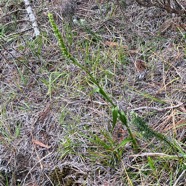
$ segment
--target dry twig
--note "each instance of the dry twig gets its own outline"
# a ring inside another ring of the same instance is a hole
[[[168,110],[171,109],[177,108],[183,105],[183,103],[180,103],[180,104],[173,106],[163,108],[153,107],[143,106],[145,107],[139,107],[131,110],[133,110],[133,111],[147,109],[152,110],[156,110],[161,112],[162,111]]]

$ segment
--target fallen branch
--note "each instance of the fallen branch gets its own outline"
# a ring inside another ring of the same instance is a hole
[[[130,157],[135,157],[133,158],[142,157],[158,157],[171,158],[176,159],[185,157],[185,155],[170,155],[163,153],[144,153],[140,154],[136,154],[128,156]]]
[[[27,13],[28,13],[30,21],[34,30],[34,32],[35,36],[41,35],[40,34],[40,30],[39,32],[38,26],[35,15],[34,14],[32,10],[32,8],[30,4],[29,0],[24,0],[25,5]]]

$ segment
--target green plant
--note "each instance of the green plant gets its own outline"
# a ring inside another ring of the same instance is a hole
[[[79,67],[82,70],[86,72],[86,73],[90,78],[90,79],[94,85],[96,85],[98,89],[97,90],[105,99],[105,100],[111,104],[112,108],[116,108],[117,107],[114,103],[110,97],[104,90],[100,85],[99,83],[88,70],[85,66],[84,66],[74,57],[71,54],[67,48],[65,44],[62,36],[57,26],[54,21],[52,14],[48,13],[49,20],[55,35],[58,41],[59,46],[63,55],[75,65]],[[123,111],[118,109],[119,110],[114,109],[115,111],[115,120],[119,119],[122,123],[124,125],[125,125],[130,136],[133,146],[136,151],[138,150],[138,146],[135,138],[128,124],[127,119],[124,112]],[[116,112],[118,113],[116,116]]]
[[[54,88],[54,86],[56,82],[60,77],[64,75],[64,73],[56,72],[57,71],[53,72],[49,75],[49,77],[48,81],[44,79],[43,82],[47,87],[48,89],[47,94],[50,98],[51,100],[53,90]]]
[[[88,148],[88,153],[90,154],[89,156],[92,160],[97,162],[99,160],[102,164],[114,167],[122,160],[123,154],[125,151],[125,147],[129,142],[130,144],[131,140],[130,138],[126,138],[119,143],[114,140],[111,133],[107,131],[102,130],[101,132],[100,130],[100,134],[99,136],[94,134],[89,134],[90,138],[85,135],[83,136],[86,137],[91,142],[90,146]]]
[[[183,151],[173,140],[169,139],[164,135],[160,133],[155,131],[146,124],[144,120],[137,115],[138,114],[133,113],[132,115],[133,117],[133,121],[132,121],[135,126],[136,124],[138,131],[139,131],[143,134],[144,138],[148,138],[147,139],[154,137],[161,141],[165,142],[167,144],[171,147],[173,151],[177,153],[178,152],[183,154],[184,155],[185,153]]]

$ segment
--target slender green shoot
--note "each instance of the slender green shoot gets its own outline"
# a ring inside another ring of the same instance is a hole
[[[74,57],[71,54],[66,46],[61,33],[60,32],[55,22],[54,23],[53,15],[49,13],[48,15],[49,19],[51,25],[55,35],[58,41],[59,46],[63,55],[75,65],[77,66],[84,71],[85,71],[90,78],[93,84],[95,84],[98,88],[100,94],[104,97],[106,101],[110,103],[113,108],[115,108],[117,107],[112,100],[100,85],[98,81],[93,76],[89,70],[84,66]],[[127,122],[127,119],[124,112],[120,110],[117,110],[119,118],[123,125],[125,125],[131,138],[134,149],[137,150],[138,148],[137,142],[136,141],[129,126]]]

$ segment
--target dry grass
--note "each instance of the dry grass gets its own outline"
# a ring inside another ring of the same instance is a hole
[[[105,186],[122,185],[143,185],[180,186],[185,184],[186,150],[185,142],[186,138],[186,61],[185,30],[177,24],[183,20],[179,17],[172,17],[164,11],[154,7],[148,8],[141,7],[133,2],[126,6],[108,1],[80,1],[73,13],[77,17],[87,26],[66,23],[74,17],[70,16],[63,20],[63,13],[60,5],[56,7],[48,1],[38,1],[32,3],[42,35],[38,38],[33,38],[33,31],[27,18],[23,2],[17,1],[0,1],[0,86],[0,183],[7,185],[83,185]],[[48,11],[53,12],[57,23],[63,35],[71,54],[85,66],[99,82],[102,87],[106,90],[112,99],[127,115],[128,121],[140,147],[140,151],[136,154],[132,147],[125,127],[123,127],[119,121],[112,133],[112,108],[101,96],[87,74],[74,65],[61,54],[47,16]],[[154,130],[167,136],[180,150],[176,152],[164,142],[152,136],[148,137],[134,125],[132,111],[137,114]],[[144,71],[135,64],[139,60],[144,62],[145,77],[141,75]]]

